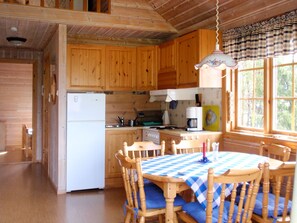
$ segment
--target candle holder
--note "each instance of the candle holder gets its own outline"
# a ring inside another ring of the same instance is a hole
[[[202,159],[197,162],[204,163],[210,163],[211,162],[207,157],[203,157]]]
[[[207,163],[211,162],[206,156],[206,145],[204,141],[203,144],[203,158],[197,162],[203,163]]]

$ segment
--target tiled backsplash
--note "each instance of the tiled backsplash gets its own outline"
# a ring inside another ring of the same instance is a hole
[[[174,109],[170,109],[169,107],[169,103],[163,102],[161,104],[161,109],[164,110],[167,108],[169,115],[170,119],[170,123],[179,127],[185,127],[186,125],[186,108],[196,106],[196,104],[195,100],[192,100],[188,101],[178,101],[177,107]],[[219,128],[221,131],[221,116],[222,112],[221,107],[222,103],[221,88],[198,88],[198,94],[202,94],[202,99],[201,104],[202,106],[211,105],[218,105],[220,110],[220,128]]]

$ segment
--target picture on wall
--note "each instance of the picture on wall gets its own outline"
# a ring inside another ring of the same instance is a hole
[[[218,131],[220,126],[219,127],[220,119],[219,114],[220,116],[219,106],[215,105],[205,105],[207,106],[203,106],[203,129],[205,130],[214,131]]]

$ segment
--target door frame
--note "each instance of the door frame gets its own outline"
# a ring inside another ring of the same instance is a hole
[[[38,129],[38,101],[38,94],[37,85],[39,81],[38,75],[38,64],[37,60],[21,59],[0,59],[0,63],[24,64],[32,64],[32,82],[33,80],[32,87],[32,127],[33,131],[32,138],[32,161],[36,163],[37,159],[38,149],[40,150],[42,149],[37,146],[39,144],[38,142],[41,136],[40,135]]]

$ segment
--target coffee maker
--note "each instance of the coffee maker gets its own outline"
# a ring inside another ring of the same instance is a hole
[[[202,107],[188,107],[186,110],[187,126],[186,130],[189,131],[201,131],[203,130],[202,125]]]

